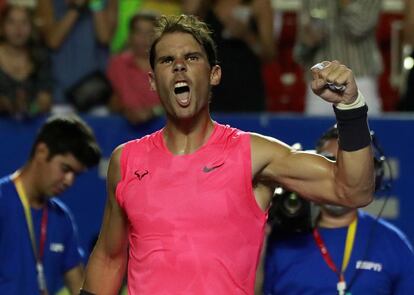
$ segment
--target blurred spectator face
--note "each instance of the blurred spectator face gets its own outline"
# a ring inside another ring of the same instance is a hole
[[[136,56],[147,56],[150,46],[151,46],[152,38],[154,34],[154,24],[152,21],[143,19],[137,19],[134,24],[130,34],[129,42],[130,48]]]
[[[5,15],[3,26],[4,37],[7,42],[13,46],[22,46],[26,45],[30,37],[32,30],[32,28],[29,11],[24,8],[20,7],[11,7]]]

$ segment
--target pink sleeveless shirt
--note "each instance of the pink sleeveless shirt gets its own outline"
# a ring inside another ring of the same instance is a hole
[[[116,200],[127,215],[129,230],[128,292],[132,295],[174,295],[178,294],[219,295],[253,294],[256,269],[263,240],[266,215],[257,204],[253,194],[251,165],[250,134],[215,123],[214,131],[206,143],[194,153],[186,155],[174,155],[166,148],[161,130],[137,140],[130,141],[124,146],[121,157],[121,180],[117,187]]]

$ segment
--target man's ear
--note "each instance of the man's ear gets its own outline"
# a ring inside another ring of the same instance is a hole
[[[32,157],[36,159],[47,160],[49,156],[49,150],[48,146],[44,143],[43,142],[39,142],[36,146],[35,148],[34,157]]]
[[[154,74],[153,71],[149,71],[151,72],[148,72],[148,76],[150,84],[150,87],[152,91],[157,91],[155,80]]]
[[[219,84],[221,80],[221,67],[218,65],[214,65],[211,70],[210,77],[210,85],[215,86]]]

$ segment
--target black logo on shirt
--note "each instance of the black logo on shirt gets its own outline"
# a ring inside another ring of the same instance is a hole
[[[140,180],[149,173],[148,170],[137,170],[133,173],[137,176],[137,178]]]
[[[210,166],[205,166],[203,167],[203,171],[204,173],[208,173],[222,166],[225,163],[221,163],[221,164]]]

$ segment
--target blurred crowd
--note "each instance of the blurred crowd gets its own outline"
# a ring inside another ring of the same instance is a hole
[[[294,41],[290,46],[289,57],[302,71],[298,77],[290,73],[278,74],[278,69],[287,59],[282,48],[286,45],[282,35],[289,20],[272,0],[0,0],[0,116],[23,119],[47,113],[77,112],[98,115],[117,113],[123,116],[132,124],[139,124],[164,114],[157,95],[150,87],[147,73],[152,69],[147,57],[156,18],[163,14],[194,14],[208,23],[218,48],[219,61],[224,73],[221,84],[213,89],[211,108],[214,112],[271,112],[293,111],[313,115],[331,115],[333,111],[319,105],[306,86],[308,68],[320,60],[340,60],[354,71],[361,89],[367,99],[371,115],[380,115],[386,111],[413,111],[412,82],[412,64],[407,70],[396,100],[384,106],[384,94],[380,93],[381,83],[379,78],[389,62],[381,52],[378,42],[378,26],[382,12],[382,0],[304,0],[294,14],[295,28]],[[414,16],[412,1],[405,0],[405,8],[400,12],[402,27],[399,47],[411,49],[414,42],[408,27],[412,25]],[[278,102],[285,99],[282,94],[289,85],[305,89],[293,94],[295,100],[304,101],[299,107],[288,109]],[[298,79],[304,83],[297,84]]]

